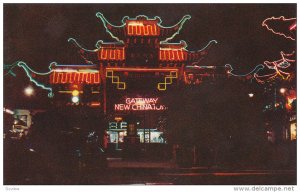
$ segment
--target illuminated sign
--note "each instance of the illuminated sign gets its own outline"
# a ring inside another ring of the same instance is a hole
[[[164,105],[158,104],[158,98],[126,98],[125,100],[125,104],[115,104],[114,107],[115,111],[144,111],[148,110],[157,111],[165,110],[168,108]]]
[[[127,128],[127,122],[121,121],[123,122],[109,122],[109,130],[115,131],[120,130],[126,130]]]

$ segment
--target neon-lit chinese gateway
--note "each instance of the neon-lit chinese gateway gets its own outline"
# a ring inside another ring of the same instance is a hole
[[[122,149],[124,142],[133,143],[166,143],[167,139],[164,135],[164,113],[168,108],[163,101],[166,92],[180,84],[199,84],[213,76],[229,77],[231,68],[227,66],[222,67],[210,66],[199,66],[199,62],[207,55],[211,46],[217,44],[217,40],[210,40],[201,50],[191,51],[187,49],[187,43],[182,40],[178,42],[171,42],[175,36],[179,34],[185,22],[190,19],[191,15],[186,15],[176,24],[172,26],[163,26],[160,17],[149,18],[143,15],[132,18],[125,16],[122,20],[122,24],[118,26],[112,24],[105,18],[103,14],[98,12],[96,16],[101,20],[106,31],[111,37],[111,42],[97,41],[95,49],[89,50],[83,47],[73,37],[68,40],[78,51],[85,64],[74,64],[70,65],[51,63],[49,73],[36,73],[35,77],[31,77],[32,70],[25,63],[19,62],[19,67],[23,67],[32,82],[49,92],[49,96],[62,106],[82,107],[82,106],[101,109],[108,119],[104,142],[109,145],[113,145],[113,149]],[[39,75],[49,76],[49,82],[45,84],[38,83]]]

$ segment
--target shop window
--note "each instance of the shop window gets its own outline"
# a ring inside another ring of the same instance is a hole
[[[292,123],[290,126],[291,140],[293,140],[291,141],[296,140],[297,134],[297,129],[296,131],[297,127],[296,129],[296,123]]]

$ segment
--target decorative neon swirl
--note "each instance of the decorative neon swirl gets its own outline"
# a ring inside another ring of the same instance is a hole
[[[277,31],[269,26],[267,23],[269,21],[276,20],[284,22],[291,22],[293,23],[289,28],[288,30],[290,31],[296,28],[296,18],[291,18],[287,19],[283,16],[277,17],[277,18],[273,16],[274,17],[271,17],[266,19],[262,22],[262,26],[267,28],[268,30],[277,35],[283,36],[284,37],[288,39],[294,40],[296,39],[292,37],[292,36],[279,31]]]
[[[69,42],[73,43],[74,45],[75,46],[80,49],[80,56],[84,59],[86,63],[89,63],[94,65],[94,63],[86,58],[83,54],[82,52],[85,51],[83,52],[87,52],[93,54],[97,54],[97,52],[98,52],[100,48],[97,48],[93,50],[90,50],[83,47],[73,38],[69,38],[68,41]]]
[[[44,84],[40,83],[33,78],[31,74],[32,73],[36,74],[37,75],[49,75],[52,71],[53,70],[52,68],[53,66],[57,66],[57,63],[55,62],[50,63],[49,67],[49,71],[44,73],[37,72],[30,68],[25,62],[21,61],[17,61],[16,64],[18,67],[22,67],[24,70],[26,74],[29,78],[31,82],[33,82],[36,86],[48,91],[48,97],[51,98],[54,96],[53,92],[52,87],[45,86]]]
[[[225,67],[229,69],[228,72],[231,75],[238,77],[243,77],[251,75],[258,83],[263,83],[271,81],[279,77],[283,80],[289,80],[291,76],[291,73],[289,73],[282,70],[290,67],[292,62],[293,63],[296,61],[293,59],[286,58],[294,56],[295,52],[293,52],[289,54],[285,54],[285,53],[281,51],[280,53],[281,55],[281,59],[275,61],[269,62],[271,61],[264,61],[264,64],[260,64],[255,67],[252,71],[246,74],[238,74],[232,73],[233,69],[231,65],[226,63]],[[274,72],[268,74],[262,75],[260,75],[257,73],[266,68],[266,69],[273,70]]]
[[[165,27],[161,26],[158,22],[158,26],[162,27],[163,28],[173,28],[179,26],[177,30],[171,37],[167,38],[163,41],[161,41],[161,43],[165,43],[171,40],[177,35],[179,34],[182,28],[184,23],[188,20],[192,18],[191,17],[190,15],[185,15],[178,23],[173,26],[169,27]]]
[[[73,43],[74,45],[85,51],[90,52],[95,52],[99,51],[99,50],[98,46],[97,49],[91,50],[87,49],[83,47],[73,38],[69,38],[68,41],[69,42]]]
[[[230,64],[225,64],[225,68],[226,68],[230,69],[226,72],[233,76],[240,77],[244,77],[255,74],[261,70],[265,68],[263,64],[260,64],[255,67],[251,72],[244,74],[240,74],[232,73],[233,69],[232,65]]]
[[[8,65],[4,65],[4,70],[8,70],[8,72],[4,73],[4,76],[11,75],[15,77],[16,77],[16,75],[13,71],[13,70],[17,65],[17,63],[13,63],[15,64]]]
[[[101,12],[97,12],[96,15],[96,17],[100,18],[105,28],[107,33],[109,33],[111,37],[119,42],[125,43],[117,37],[108,29],[107,24],[114,27],[115,28],[122,28],[127,24],[123,23],[123,25],[119,26],[114,25],[109,22],[104,16]],[[124,17],[122,20],[123,22]]]
[[[271,61],[265,61],[264,64],[268,69],[275,70],[275,72],[271,74],[263,75],[254,74],[254,78],[260,83],[264,83],[265,82],[260,79],[266,79],[265,81],[268,81],[273,80],[278,77],[279,77],[284,80],[286,80],[290,79],[291,75],[292,74],[284,71],[282,70],[285,69],[286,69],[292,65],[290,64],[295,62],[295,60],[293,59],[289,59],[286,57],[292,57],[295,53],[295,51],[289,54],[285,54],[282,50],[280,53],[281,55],[281,59],[275,61],[269,62]]]
[[[197,55],[195,54],[201,54],[197,61],[191,64],[194,65],[199,63],[199,61],[204,57],[200,57],[207,54],[206,50],[207,50],[213,45],[219,43],[215,40],[211,40],[206,46],[199,50],[195,51],[190,51],[189,50],[190,54],[194,55],[193,54]]]

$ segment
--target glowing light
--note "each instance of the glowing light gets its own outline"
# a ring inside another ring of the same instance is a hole
[[[286,92],[286,88],[281,88],[280,91],[281,94],[284,94]]]
[[[11,109],[4,108],[4,112],[5,112],[12,115],[14,114],[14,111],[10,110]]]
[[[248,95],[251,99],[252,97],[253,99],[254,95],[253,93],[249,93]]]
[[[292,35],[293,34],[286,34],[283,32],[277,31],[277,30],[270,27],[267,23],[267,22],[271,21],[275,21],[290,22],[294,23],[296,22],[296,18],[291,18],[287,19],[283,16],[279,16],[281,17],[271,17],[266,19],[262,22],[262,26],[267,28],[268,30],[277,35],[283,36],[284,37],[288,39],[295,40],[294,36],[293,38]],[[287,30],[291,30],[290,28]],[[292,28],[294,28],[297,26],[295,25],[296,26]]]
[[[123,118],[121,117],[115,117],[115,120],[118,122],[123,120]]]
[[[72,99],[73,104],[74,103],[78,103],[79,101],[79,97],[77,96],[73,96]]]
[[[79,91],[77,90],[73,90],[72,92],[72,96],[78,96],[79,95]]]
[[[29,86],[25,88],[24,91],[24,92],[26,96],[30,96],[34,95],[34,90],[32,86]]]
[[[98,107],[102,104],[99,102],[91,102],[90,105],[92,107]]]
[[[292,108],[292,104],[296,99],[295,95],[294,98],[292,95],[291,97],[287,97],[287,101],[285,107],[287,108],[285,109],[291,110]]]
[[[292,123],[290,126],[291,140],[296,140],[297,138],[297,128],[296,123]]]

